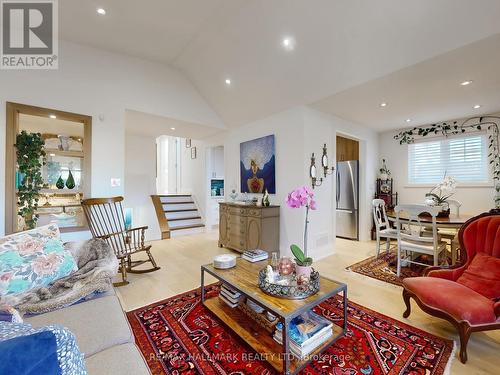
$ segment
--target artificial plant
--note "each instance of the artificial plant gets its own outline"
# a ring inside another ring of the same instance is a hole
[[[307,239],[309,219],[309,210],[316,210],[316,202],[314,199],[314,194],[312,190],[307,186],[303,186],[294,190],[288,194],[286,201],[287,206],[291,208],[298,208],[305,207],[306,209],[305,221],[304,234],[304,252],[306,258],[307,256]]]
[[[18,169],[22,176],[22,179],[18,187],[18,215],[24,218],[25,224],[28,229],[35,228],[38,217],[36,213],[38,206],[40,191],[43,186],[42,171],[42,167],[45,163],[45,159],[44,142],[40,133],[28,133],[24,130],[16,136],[16,153]]]
[[[456,135],[468,133],[486,131],[488,136],[489,162],[492,167],[492,173],[496,191],[500,193],[500,181],[499,128],[500,117],[496,116],[481,116],[470,118],[460,123],[458,121],[438,123],[420,127],[415,127],[411,129],[404,130],[395,135],[394,139],[398,140],[400,144],[409,144],[414,142],[416,137],[425,137],[429,135],[441,135],[446,137],[452,135]],[[500,203],[500,199],[498,195],[495,199],[495,203],[498,209]]]

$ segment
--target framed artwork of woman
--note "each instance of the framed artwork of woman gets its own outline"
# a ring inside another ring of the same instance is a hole
[[[270,194],[276,194],[275,167],[275,135],[271,135],[240,143],[240,163],[241,193],[262,193],[267,189]]]

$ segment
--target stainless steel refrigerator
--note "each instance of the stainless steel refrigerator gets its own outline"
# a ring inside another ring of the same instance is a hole
[[[359,215],[358,211],[359,205],[359,163],[356,159],[352,161],[347,161],[337,162],[336,175],[336,237],[358,240],[359,224]]]

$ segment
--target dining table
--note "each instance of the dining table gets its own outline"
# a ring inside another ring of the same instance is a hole
[[[454,236],[454,232],[458,233],[459,229],[470,219],[477,215],[450,212],[450,215],[446,217],[436,217],[436,226],[438,230],[453,231],[450,240],[452,260],[453,265],[456,263],[458,256],[457,252],[459,247],[457,239],[451,240]],[[429,215],[422,215],[418,217],[421,225],[426,228],[432,228],[432,217]],[[393,224],[396,222],[396,212],[392,209],[386,211],[388,220]],[[399,218],[402,224],[409,221],[409,217],[407,212],[402,211]],[[457,245],[454,245],[453,241],[457,241]]]
[[[449,217],[436,217],[436,224],[437,228],[460,229],[462,225],[470,219],[478,215],[471,214],[455,213],[450,213]],[[432,216],[423,215],[419,217],[421,224],[425,227],[432,227]],[[393,210],[387,210],[387,216],[390,222],[396,222],[396,212]],[[403,223],[408,222],[408,214],[405,212],[400,212],[400,221]]]

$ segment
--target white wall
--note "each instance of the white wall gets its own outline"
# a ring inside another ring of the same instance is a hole
[[[306,161],[306,168],[309,167],[311,152],[315,152],[317,157],[316,165],[321,166],[322,147],[326,142],[331,166],[336,164],[336,136],[341,135],[350,137],[358,140],[360,151],[359,174],[359,241],[369,240],[372,224],[371,202],[374,194],[378,153],[378,139],[377,134],[374,130],[307,107],[304,110],[305,122],[305,139],[306,145],[304,157]],[[335,174],[325,178],[323,184],[315,190],[318,200],[319,210],[311,215],[310,247],[321,249],[320,254],[324,255],[327,249],[332,249],[331,243],[335,241],[335,201],[336,193]],[[327,235],[330,242],[328,246],[324,245]],[[323,171],[320,167],[321,176]]]
[[[239,146],[242,142],[275,133],[276,151],[276,194],[271,196],[271,203],[281,205],[280,246],[280,254],[290,254],[289,247],[293,242],[302,246],[305,210],[289,209],[285,203],[286,196],[291,190],[304,185],[310,185],[309,170],[311,153],[318,155],[317,166],[321,166],[320,158],[323,144],[327,143],[332,166],[335,162],[335,139],[337,134],[349,135],[360,140],[361,155],[360,182],[360,240],[368,240],[371,227],[370,203],[374,192],[375,171],[378,152],[377,135],[374,131],[315,110],[308,107],[297,107],[246,125],[228,132],[225,143],[225,161],[226,197],[233,186],[239,191],[240,168],[239,163]],[[335,217],[334,202],[335,192],[334,175],[330,175],[321,186],[314,190],[319,209],[310,212],[309,253],[317,259],[334,253],[335,229]],[[322,173],[322,168],[317,169]]]
[[[180,193],[187,193],[192,194],[198,206],[199,212],[204,219],[206,212],[206,198],[208,189],[205,177],[206,173],[205,167],[206,159],[205,145],[203,141],[193,139],[191,142],[191,146],[196,148],[196,159],[191,159],[191,148],[185,148],[185,141],[183,138],[181,145],[181,158],[180,162],[181,174],[181,189]]]
[[[424,187],[412,187],[408,185],[408,145],[400,145],[398,141],[393,138],[395,134],[399,133],[399,129],[394,131],[384,132],[379,134],[380,158],[386,157],[388,167],[391,172],[391,176],[394,180],[394,189],[399,195],[399,203],[423,203],[425,194],[432,188],[432,185]],[[494,202],[495,190],[493,186],[466,186],[458,184],[456,193],[452,198],[458,200],[463,204],[459,211],[465,214],[478,214],[489,210],[494,207]]]
[[[12,71],[0,70],[0,165],[5,166],[5,102],[10,101],[89,115],[93,117],[92,142],[92,170],[91,191],[93,196],[108,196],[124,194],[123,180],[125,176],[125,135],[124,126],[125,108],[222,128],[222,122],[190,83],[176,70],[163,65],[62,41],[60,45],[59,69],[54,71]],[[5,174],[0,172],[0,235],[4,233],[5,189]],[[122,178],[122,186],[113,188],[109,185],[111,177]],[[99,120],[99,115],[103,115],[103,121]]]
[[[127,133],[125,139],[125,165],[124,206],[133,208],[133,227],[137,227],[146,225],[150,228],[146,233],[146,240],[161,239],[161,234],[156,214],[150,195],[156,194],[156,141],[155,137],[149,136],[145,137]]]

